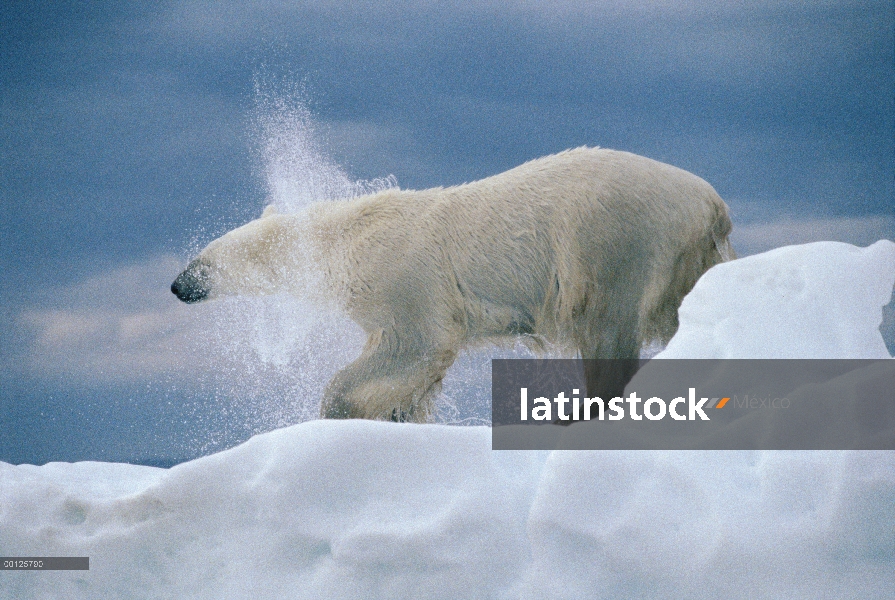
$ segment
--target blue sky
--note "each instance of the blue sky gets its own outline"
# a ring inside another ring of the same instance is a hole
[[[861,244],[895,236],[895,11],[891,2],[681,1],[340,3],[308,2],[39,3],[5,3],[0,9],[0,201],[4,210],[0,226],[0,362],[0,460],[19,462],[92,458],[131,460],[179,457],[231,444],[273,421],[218,418],[212,445],[183,441],[203,436],[196,416],[235,393],[217,375],[220,357],[197,358],[195,324],[219,318],[180,312],[166,287],[189,252],[225,230],[257,215],[270,197],[258,124],[258,83],[272,91],[311,110],[318,150],[356,180],[393,175],[403,189],[455,184],[494,174],[535,157],[584,144],[632,151],[688,169],[712,183],[732,208],[737,249],[743,255],[788,243],[831,238]]]

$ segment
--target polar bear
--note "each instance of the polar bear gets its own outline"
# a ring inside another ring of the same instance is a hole
[[[735,256],[727,238],[732,228],[726,204],[706,181],[681,169],[626,152],[583,147],[534,160],[503,173],[470,184],[417,191],[392,189],[348,200],[317,203],[301,214],[281,214],[269,207],[260,218],[211,242],[172,283],[172,292],[187,303],[233,294],[304,293],[309,285],[321,289],[364,329],[368,338],[360,357],[337,373],[323,393],[322,417],[427,421],[443,377],[461,349],[477,341],[521,336],[575,350],[584,358],[637,359],[642,344],[652,340],[668,341],[678,327],[677,308],[700,276],[712,266]],[[603,373],[587,371],[587,389],[595,390]],[[637,367],[615,375],[622,390]],[[321,277],[313,284],[308,279],[315,271]]]

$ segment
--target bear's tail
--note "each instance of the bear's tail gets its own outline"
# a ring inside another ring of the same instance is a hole
[[[714,245],[723,262],[727,262],[736,259],[737,255],[730,242],[729,237],[732,230],[732,224],[726,207],[717,217],[714,222],[711,230],[711,234]]]

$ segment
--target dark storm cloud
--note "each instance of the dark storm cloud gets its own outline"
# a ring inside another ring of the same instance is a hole
[[[306,80],[309,100],[320,121],[334,131],[332,151],[360,178],[395,174],[404,188],[456,183],[494,173],[545,153],[585,144],[627,149],[680,165],[709,179],[746,219],[754,218],[745,201],[785,206],[785,211],[830,215],[874,214],[889,211],[893,191],[892,14],[888,3],[549,2],[545,3],[399,3],[183,2],[143,10],[113,3],[90,10],[79,4],[52,4],[31,12],[6,8],[4,36],[3,142],[4,266],[15,268],[10,258],[24,251],[55,264],[76,257],[122,261],[184,246],[209,213],[248,215],[262,203],[263,188],[253,174],[248,125],[254,75],[264,70]],[[66,268],[41,265],[51,277],[65,276]]]
[[[188,82],[163,44],[142,32],[152,15],[116,14],[114,4],[89,13],[79,4],[56,4],[35,13],[6,6],[3,48],[2,135],[3,266],[36,282],[81,276],[94,260],[109,263],[132,260],[169,242],[171,229],[182,227],[202,201],[217,193],[244,187],[250,174],[245,159],[242,117],[234,101],[216,89],[204,89]]]
[[[411,126],[416,141],[437,158],[438,170],[427,173],[398,173],[402,183],[427,186],[462,172],[469,179],[497,171],[527,158],[585,142],[640,151],[680,163],[717,181],[736,196],[773,200],[803,189],[805,197],[819,198],[829,211],[879,210],[879,185],[891,193],[892,59],[892,16],[886,3],[683,3],[626,3],[622,2],[458,5],[386,4],[367,9],[322,2],[309,9],[286,3],[240,4],[220,12],[198,2],[178,6],[166,27],[192,47],[250,46],[264,40],[279,39],[278,58],[307,76],[316,92],[321,117]],[[812,185],[818,178],[835,179],[832,185]]]

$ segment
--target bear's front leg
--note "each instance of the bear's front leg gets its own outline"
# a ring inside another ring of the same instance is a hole
[[[360,357],[337,373],[324,392],[320,415],[324,418],[357,418],[425,423],[428,419],[445,373],[456,357],[459,348],[440,348],[428,345],[415,344],[392,331],[381,330],[371,335]]]

